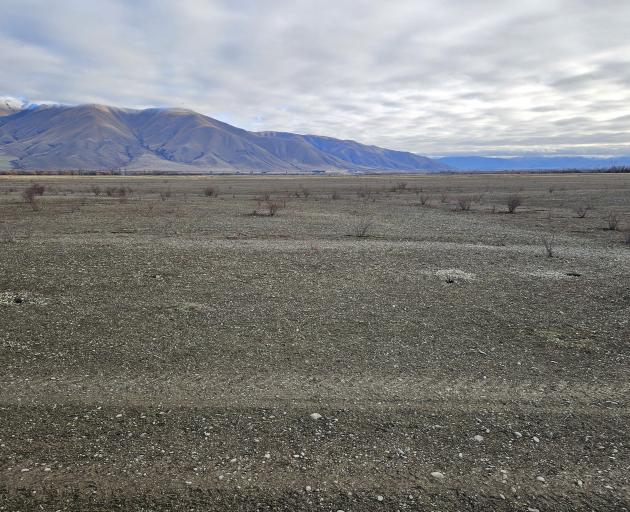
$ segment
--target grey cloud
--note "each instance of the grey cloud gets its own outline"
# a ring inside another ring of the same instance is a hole
[[[576,152],[589,145],[589,153],[629,152],[623,136],[630,132],[630,68],[628,64],[630,4],[624,0],[525,0],[517,2],[498,0],[399,0],[393,3],[374,0],[178,0],[99,1],[61,0],[54,3],[55,16],[46,0],[4,0],[0,28],[0,94],[69,103],[96,102],[133,107],[160,106],[188,107],[248,129],[318,133],[427,154],[534,150]]]

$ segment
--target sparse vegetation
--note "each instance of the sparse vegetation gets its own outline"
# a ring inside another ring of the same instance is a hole
[[[267,215],[270,216],[275,216],[279,210],[283,209],[286,205],[284,203],[277,200],[271,200],[271,199],[264,202],[265,206]]]
[[[122,186],[110,186],[105,189],[106,196],[111,197],[115,197],[123,199],[128,198],[126,197],[130,195],[134,192],[131,188]]]
[[[160,194],[160,199],[163,201],[165,201],[173,197],[173,193],[171,189],[169,187],[169,189],[162,191],[160,191],[159,196]]]
[[[431,197],[430,195],[426,194],[420,194],[419,198],[421,206],[429,206],[432,198]]]
[[[369,236],[370,230],[374,224],[374,220],[365,218],[357,221],[353,228],[352,235],[357,238],[365,238]]]
[[[584,202],[581,202],[577,204],[573,208],[578,218],[582,218],[586,217],[587,214],[591,207],[588,203]]]
[[[209,197],[213,198],[218,197],[219,193],[219,189],[217,187],[208,185],[210,186],[205,187],[204,192],[205,197]]]
[[[390,188],[390,192],[397,192],[399,193],[405,191],[407,188],[407,182],[398,182]]]
[[[357,197],[363,199],[370,199],[372,196],[372,190],[371,190],[367,187],[363,187],[359,189],[356,192]]]
[[[607,217],[606,216],[607,224],[607,229],[611,231],[615,231],[618,230],[619,224],[619,217],[617,213],[613,211],[609,211]]]
[[[541,238],[543,246],[544,247],[546,256],[550,258],[554,257],[555,239],[555,235],[552,235],[548,236],[544,236]]]
[[[45,192],[45,186],[37,183],[32,183],[29,187],[24,190],[22,194],[24,201],[31,205],[34,210],[40,209],[36,198],[43,196]]]
[[[2,224],[0,227],[0,243],[15,243],[17,236],[15,230],[11,225],[6,224]]]
[[[459,210],[464,211],[469,211],[471,207],[471,199],[465,196],[460,196],[457,201],[458,206]]]
[[[510,194],[506,200],[506,204],[508,211],[508,213],[513,214],[515,213],[517,208],[523,204],[523,200],[521,196],[517,194]]]

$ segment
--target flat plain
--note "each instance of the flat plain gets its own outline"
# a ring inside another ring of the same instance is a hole
[[[540,175],[440,175],[339,177],[0,177],[0,510],[302,510],[552,511],[630,510],[630,238],[630,174],[548,174]],[[23,196],[33,181],[45,187],[43,195]],[[511,214],[506,211],[510,199],[523,203]]]

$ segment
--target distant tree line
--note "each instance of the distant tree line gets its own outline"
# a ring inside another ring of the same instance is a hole
[[[132,175],[136,176],[140,175],[161,176],[192,176],[216,174],[234,175],[249,174],[253,174],[253,172],[243,172],[237,171],[233,173],[223,173],[185,172],[152,170],[150,171],[132,171],[120,169],[104,170],[87,170],[83,169],[71,170],[38,170],[12,169],[10,170],[0,170],[0,175],[22,175],[45,176],[59,175],[68,176],[117,176]],[[534,169],[530,170],[496,170],[462,171],[463,172],[452,171],[440,172],[439,174],[506,174],[559,173],[630,173],[630,166],[612,166],[614,167],[591,169],[557,169],[553,170],[549,169],[539,170]],[[300,175],[305,174],[322,174],[318,172],[313,173],[295,173]],[[380,175],[384,173],[373,173],[367,172],[363,174],[367,174]]]
[[[161,171],[155,170],[144,172],[136,172],[124,170],[37,170],[13,169],[11,170],[0,170],[0,175],[5,175],[14,176],[21,175],[44,176],[55,176],[59,175],[64,176],[100,176],[149,175],[153,176],[188,175],[199,175],[205,173],[193,172],[188,173],[172,171]]]

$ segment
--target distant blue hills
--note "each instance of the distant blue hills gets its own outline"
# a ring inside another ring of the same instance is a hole
[[[624,156],[609,158],[605,158],[570,156],[528,156],[509,158],[473,156],[449,156],[437,159],[440,162],[460,171],[485,171],[536,170],[583,170],[604,169],[614,167],[630,167],[630,156]]]

